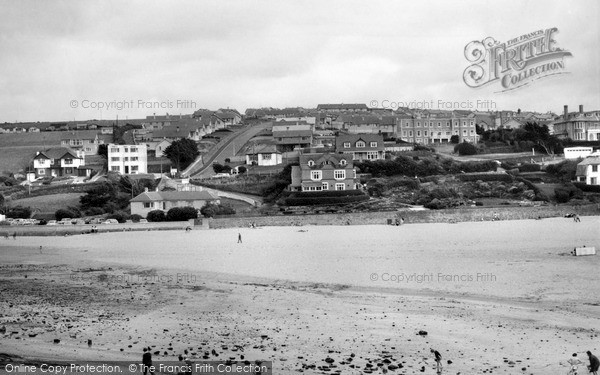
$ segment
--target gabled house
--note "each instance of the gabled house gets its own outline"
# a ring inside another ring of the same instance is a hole
[[[72,149],[64,147],[54,147],[36,153],[33,162],[36,177],[42,177],[81,176],[89,175],[89,169],[85,168],[85,158],[82,152],[75,151]]]
[[[289,190],[296,191],[353,190],[357,188],[356,183],[356,172],[353,165],[351,155],[337,154],[304,154],[300,155],[300,166],[292,166],[292,182],[289,186]]]
[[[282,163],[282,154],[277,149],[275,145],[266,145],[256,150],[252,149],[246,153],[246,165],[271,166],[278,165]]]
[[[380,160],[385,158],[385,146],[383,136],[379,134],[351,134],[347,135],[339,135],[336,139],[336,152],[338,153],[351,155],[352,159],[360,161],[367,160]]]
[[[579,182],[583,182],[588,185],[600,185],[600,155],[594,154],[586,158],[577,165],[576,172],[576,180]]]
[[[201,191],[147,191],[130,200],[131,212],[132,215],[136,214],[141,216],[146,217],[150,211],[157,210],[161,210],[166,213],[169,209],[176,207],[192,207],[199,210],[208,203],[220,203],[220,199],[216,196],[207,191],[203,190]]]
[[[96,130],[82,130],[78,131],[72,131],[64,132],[64,134],[61,134],[61,147],[69,147],[75,150],[83,151],[87,155],[96,155],[98,152],[98,148],[100,144],[104,144],[104,140],[99,136],[99,132]]]
[[[313,136],[312,125],[304,123],[304,124],[301,123],[273,122],[273,138],[278,150],[284,152],[292,151],[296,148],[302,148],[309,147],[313,141]]]

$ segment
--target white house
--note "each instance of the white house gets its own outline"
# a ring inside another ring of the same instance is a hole
[[[86,175],[87,173],[84,167],[85,163],[84,153],[81,151],[75,151],[66,147],[56,147],[37,152],[33,160],[33,164],[36,176],[39,177],[54,176],[52,177]]]
[[[252,150],[246,153],[246,164],[251,165],[255,164],[259,166],[273,166],[278,165],[282,163],[282,154],[277,150],[275,145],[267,145],[257,150]]]
[[[108,170],[122,174],[132,174],[147,173],[147,147],[145,144],[135,145],[124,145],[108,144]]]
[[[591,156],[586,158],[581,162],[577,165],[576,174],[576,178],[578,182],[583,182],[589,185],[600,185],[600,155],[598,156]]]
[[[208,203],[220,203],[220,199],[209,192],[204,190],[200,191],[147,191],[130,200],[131,214],[137,214],[145,218],[151,210],[161,210],[166,213],[169,209],[176,207],[192,207],[199,210]]]

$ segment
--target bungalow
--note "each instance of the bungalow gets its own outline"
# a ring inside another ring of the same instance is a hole
[[[55,177],[66,176],[84,176],[88,174],[89,169],[85,168],[85,159],[83,153],[80,151],[78,152],[66,147],[57,147],[37,152],[33,160],[36,177],[42,177],[51,176]]]
[[[383,136],[378,134],[351,134],[349,135],[341,135],[336,138],[336,152],[339,153],[352,155],[352,160],[357,160],[361,161],[366,160],[379,160],[385,158],[385,148]]]
[[[209,192],[204,190],[200,191],[174,191],[147,191],[142,193],[130,200],[131,214],[135,214],[146,217],[150,211],[159,210],[166,212],[170,209],[176,207],[192,207],[199,210],[208,203],[220,203],[220,199]]]
[[[31,126],[33,127],[29,127],[27,130],[28,133],[35,133],[40,132],[40,129],[37,127]]]
[[[600,154],[595,156],[590,156],[586,158],[577,165],[576,172],[576,180],[579,182],[583,182],[588,185],[600,185]]]
[[[282,154],[277,150],[275,145],[267,145],[257,150],[252,150],[246,153],[246,163],[247,165],[270,166],[278,165],[282,163]]]
[[[334,154],[304,154],[300,156],[300,166],[292,166],[292,182],[289,186],[289,190],[294,191],[312,191],[335,190],[352,190],[356,189],[356,172],[350,155]]]

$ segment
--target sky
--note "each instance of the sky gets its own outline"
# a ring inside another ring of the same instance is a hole
[[[373,107],[419,106],[440,109],[562,111],[565,104],[573,111],[583,104],[585,110],[600,110],[600,2],[596,0],[561,1],[348,1],[299,0],[295,1],[218,0],[194,1],[90,1],[84,0],[58,1],[0,0],[0,122],[52,121],[141,118],[154,114],[189,114],[198,109],[234,108],[242,112],[247,108],[266,107],[315,107],[321,103],[363,103]],[[471,63],[465,58],[465,47],[471,42],[491,37],[502,43],[529,33],[555,27],[559,30],[553,35],[555,46],[570,52],[573,56],[564,58],[564,74],[539,79],[521,88],[503,92],[498,82],[477,88],[466,86],[462,74]]]

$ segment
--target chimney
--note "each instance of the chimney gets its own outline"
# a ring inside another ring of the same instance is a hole
[[[582,114],[583,114],[584,110],[583,112],[583,105],[580,104],[579,107],[579,113]]]
[[[564,119],[567,119],[568,115],[568,105],[564,105]]]

